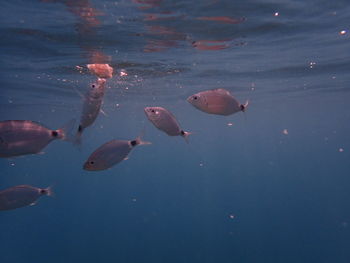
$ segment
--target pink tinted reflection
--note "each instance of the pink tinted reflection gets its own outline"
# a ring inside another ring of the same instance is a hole
[[[131,1],[138,4],[142,4],[141,5],[137,7],[140,9],[144,9],[142,10],[149,9],[155,7],[160,6],[160,5],[162,1],[163,0],[133,0]]]
[[[227,42],[231,40],[197,40],[199,41],[194,41],[191,43],[193,47],[199,50],[220,50],[228,48],[231,45]]]
[[[169,11],[165,11],[159,14],[153,13],[148,13],[144,14],[144,17],[146,17],[142,20],[147,21],[151,21],[168,20],[181,19],[185,18],[185,15],[173,15],[173,13]]]
[[[215,16],[211,17],[198,17],[197,20],[213,21],[218,22],[230,24],[238,24],[243,22],[247,19],[243,18],[233,18],[225,16]]]
[[[84,41],[84,38],[96,34],[96,30],[101,23],[97,17],[105,14],[92,6],[89,0],[41,0],[42,2],[51,3],[60,3],[66,6],[68,11],[78,18],[75,27],[80,39],[79,44],[80,48],[85,52],[83,53],[87,55],[88,60],[90,64],[102,64],[109,63],[111,60],[110,56],[103,54],[104,53],[98,50],[101,48],[94,46],[96,45],[87,44],[87,41]],[[79,69],[80,65],[76,68]],[[79,72],[83,72],[80,69]]]
[[[148,39],[147,42],[146,46],[145,46],[143,51],[146,52],[158,52],[163,51],[166,49],[170,47],[174,47],[178,45],[176,41],[170,40],[164,40]]]

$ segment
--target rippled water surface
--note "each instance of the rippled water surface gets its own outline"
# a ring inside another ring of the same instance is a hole
[[[349,75],[350,7],[347,1],[237,0],[128,0],[114,1],[62,0],[3,1],[0,27],[1,69],[0,120],[32,120],[56,130],[72,119],[79,121],[83,103],[82,95],[97,78],[87,70],[87,64],[107,63],[114,68],[113,78],[107,80],[107,88],[101,113],[93,125],[84,130],[81,148],[68,142],[54,141],[40,154],[0,160],[0,189],[26,184],[40,187],[53,186],[55,197],[42,197],[36,205],[15,210],[0,212],[0,263],[53,262],[147,262],[202,263],[261,262],[350,263],[350,139]],[[126,161],[106,171],[90,172],[82,169],[83,163],[98,146],[112,139],[135,139],[141,132],[152,145],[135,148]],[[228,116],[210,115],[195,109],[185,99],[196,92],[216,88],[228,89],[241,103],[249,101],[247,111]],[[188,144],[180,137],[171,137],[156,129],[147,119],[143,111],[145,106],[162,106],[173,112],[184,130],[192,132]]]

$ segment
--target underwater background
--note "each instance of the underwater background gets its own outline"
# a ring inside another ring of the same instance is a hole
[[[105,114],[100,114],[94,124],[84,131],[81,148],[59,139],[48,145],[42,154],[0,160],[0,190],[17,185],[27,184],[42,188],[52,186],[55,197],[42,197],[36,205],[0,213],[0,263],[52,262],[106,262],[229,263],[233,262],[350,263],[350,92],[350,31],[350,6],[347,0],[191,0],[123,0],[119,1],[57,0],[2,1],[0,53],[1,63],[0,120],[34,120],[51,129],[59,129],[72,119],[79,121],[83,102],[81,96],[96,79],[85,67],[91,63],[109,63],[114,69],[114,77],[108,80],[102,108]],[[127,160],[106,171],[90,172],[82,169],[83,164],[91,153],[102,144],[113,139],[133,140],[141,133],[152,145],[135,148]],[[249,99],[247,111],[227,116],[210,115],[196,109],[185,100],[189,96],[202,90],[226,88],[242,103]],[[145,106],[162,106],[173,112],[183,129],[192,132],[188,145],[182,137],[171,137],[154,127],[147,119],[143,111]]]

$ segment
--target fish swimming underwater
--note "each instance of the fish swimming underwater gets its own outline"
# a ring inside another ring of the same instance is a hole
[[[44,189],[35,187],[28,185],[19,185],[0,191],[0,210],[10,210],[27,206],[35,204],[40,197],[44,195],[51,196],[52,192],[51,187],[46,188]]]
[[[171,112],[164,108],[160,107],[145,107],[144,111],[149,120],[153,123],[155,127],[164,132],[170,136],[180,136],[184,137],[187,142],[187,137],[192,133],[188,132],[187,132],[181,129],[178,122],[175,117]]]
[[[151,144],[150,142],[142,141],[140,136],[133,140],[113,140],[106,143],[101,146],[91,154],[87,161],[83,164],[83,169],[90,171],[95,171],[104,170],[109,168],[119,163],[124,160],[126,160],[131,150],[135,147],[139,145],[146,145]]]
[[[83,132],[84,129],[93,124],[101,110],[101,106],[102,104],[105,91],[105,86],[106,80],[104,79],[98,79],[97,83],[93,83],[84,98],[84,100],[82,112],[80,122],[76,136],[76,143],[80,144],[81,140],[81,136]]]
[[[231,94],[229,91],[219,88],[221,89],[216,89],[204,91],[194,94],[187,98],[187,101],[192,105],[198,109],[202,111],[210,114],[223,115],[227,116],[241,111],[244,112],[248,105],[248,101],[244,104],[240,104]]]
[[[57,130],[51,130],[45,127],[40,124],[33,121],[27,120],[8,120],[4,121],[0,121],[0,157],[6,158],[11,157],[29,154],[33,154],[40,153],[44,147],[45,147],[52,141],[57,139],[64,140],[68,140],[68,132],[74,124],[74,120],[71,121],[66,125],[64,127]]]

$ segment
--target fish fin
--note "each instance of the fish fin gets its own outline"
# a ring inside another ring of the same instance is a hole
[[[44,155],[46,153],[43,151],[41,151],[36,154],[40,155]]]
[[[60,138],[63,140],[72,142],[74,143],[75,138],[73,137],[71,133],[75,125],[76,120],[75,119],[71,119],[71,120],[67,122],[64,126],[57,130],[61,136]]]
[[[128,155],[127,158],[126,156],[123,160],[125,161],[129,159]]]
[[[188,136],[194,133],[190,132],[189,132],[181,130],[181,136],[185,139],[186,143],[189,143]]]
[[[36,205],[37,202],[32,202],[34,203],[29,204],[29,206],[33,206]]]
[[[245,103],[246,104],[241,104],[240,107],[242,112],[245,112],[246,108],[248,107],[249,101],[248,99]]]
[[[230,95],[231,97],[231,93],[227,90],[222,88],[220,88],[212,90],[225,95]]]
[[[147,141],[143,141],[142,138],[143,137],[145,132],[145,128],[143,128],[143,129],[139,136],[135,139],[136,143],[136,145],[149,145],[153,143]]]
[[[73,142],[73,144],[80,147],[82,143],[82,134],[84,129],[80,124],[78,128],[78,129],[75,135]]]
[[[105,113],[107,112],[104,112],[101,108],[100,111],[104,116],[109,116]]]
[[[54,197],[55,196],[55,192],[54,194],[52,187],[53,189],[53,185],[50,186],[46,188],[45,187],[46,194],[47,196],[51,196]]]
[[[241,104],[240,106],[241,110],[244,114],[244,117],[246,121],[247,119],[246,110],[248,106],[249,102],[249,100],[248,100],[244,103],[246,104]]]

